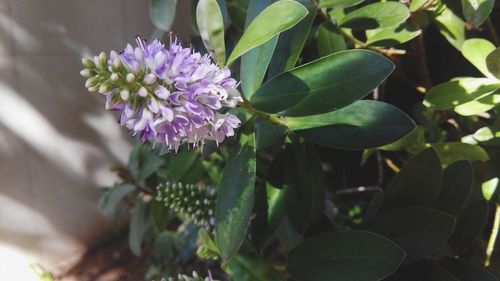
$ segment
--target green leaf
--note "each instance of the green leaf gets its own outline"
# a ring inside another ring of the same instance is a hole
[[[453,13],[454,12],[443,4],[443,8],[439,10],[439,12],[435,18],[435,22],[437,25],[440,32],[447,40],[452,46],[459,50],[460,50],[463,43],[465,39],[465,24],[463,20],[455,14]]]
[[[168,181],[175,182],[180,182],[188,172],[189,172],[199,159],[199,153],[196,151],[184,151],[179,153],[169,162],[168,169],[164,175]]]
[[[400,265],[405,255],[402,249],[393,242],[377,234],[363,231],[339,231],[337,232],[327,233],[312,237],[304,241],[291,251],[288,258],[287,272],[295,279],[302,281],[320,281],[343,280],[370,281],[383,279],[393,273]]]
[[[339,33],[334,24],[330,22],[326,22],[321,24],[318,30],[317,41],[318,52],[321,57],[329,55],[337,52],[342,51],[347,49],[346,43],[343,36]]]
[[[472,78],[469,77],[465,78],[461,78],[443,83],[431,89],[426,95],[424,101],[424,105],[430,108],[443,110],[446,109],[450,109],[470,101],[482,98],[492,93],[500,86],[499,82],[485,78]]]
[[[479,38],[472,38],[474,39],[469,39],[464,42],[461,48],[461,51],[464,57],[470,62],[482,73],[489,78],[495,79],[494,77],[488,70],[486,63],[486,59],[488,55],[496,48],[492,43],[487,40]]]
[[[483,268],[472,264],[460,259],[450,258],[446,258],[441,260],[439,264],[443,267],[450,272],[461,281],[498,281],[494,275]]]
[[[443,182],[440,194],[434,206],[437,209],[456,217],[463,209],[470,195],[474,176],[471,164],[465,160],[461,160],[452,164],[445,169],[443,175]]]
[[[495,126],[490,126],[492,127],[484,127],[477,130],[473,135],[473,139],[483,145],[499,145],[500,143],[500,129]]]
[[[286,128],[266,120],[260,120],[255,123],[256,144],[257,150],[265,149],[277,144],[283,141],[286,135]]]
[[[326,187],[326,181],[321,166],[321,162],[314,147],[310,144],[303,145],[299,143],[295,142],[285,150],[285,181],[286,185],[285,192],[285,203],[287,214],[291,224],[298,233],[303,234],[311,223],[315,223],[324,211],[324,195]]]
[[[458,219],[456,228],[449,242],[454,255],[458,255],[466,251],[482,233],[488,219],[488,205],[487,201],[483,199],[479,199],[469,204],[465,210],[460,215]]]
[[[374,52],[365,50],[350,50],[336,53],[303,65],[281,74],[264,84],[251,98],[251,103],[258,109],[266,112],[275,113],[279,112],[288,116],[301,116],[325,113],[338,109],[364,97],[381,83],[394,70],[394,65],[386,58]]]
[[[430,1],[433,1],[431,0],[412,0],[409,7],[410,12],[414,12],[418,10],[420,8],[425,4]]]
[[[322,8],[345,8],[349,7],[354,6],[363,2],[365,0],[321,0],[319,4],[319,7]]]
[[[226,54],[224,38],[224,22],[221,10],[216,0],[200,0],[197,6],[196,13],[197,25],[204,44],[208,52],[214,51],[215,59],[219,65],[224,65],[226,60]]]
[[[278,42],[269,67],[268,77],[274,77],[277,75],[294,67],[298,60],[301,52],[305,45],[317,12],[316,7],[308,0],[296,0],[306,7],[309,13],[306,18],[290,29],[280,34]]]
[[[482,98],[465,103],[458,106],[454,108],[455,112],[463,116],[467,116],[476,115],[483,112],[493,109],[496,105],[500,103],[500,88],[493,92],[493,93]]]
[[[302,5],[295,1],[289,0],[281,0],[276,2],[267,8],[252,21],[236,45],[229,58],[227,64],[230,65],[239,57],[250,50],[266,42],[278,34],[289,29],[301,21],[308,13],[307,9]]]
[[[403,24],[381,29],[377,29],[372,31],[366,31],[367,39],[366,44],[373,46],[379,46],[386,47],[398,45],[407,42],[420,35],[421,31],[416,29],[408,24],[405,23]]]
[[[378,2],[364,6],[349,13],[339,21],[339,26],[343,28],[362,29],[372,29],[383,28],[401,24],[411,15],[406,5],[396,2]]]
[[[422,260],[418,262],[401,268],[400,268],[395,276],[390,276],[392,277],[385,281],[412,281],[416,280],[435,281],[461,281],[452,274],[440,266],[429,260]]]
[[[480,161],[488,161],[489,157],[485,150],[478,146],[465,143],[457,142],[448,142],[446,143],[431,143],[430,145],[438,154],[442,164],[446,166],[457,161],[463,160],[467,160],[471,162]]]
[[[498,79],[500,79],[500,48],[498,48],[494,50],[487,56],[486,61],[486,63],[488,71],[492,74]]]
[[[294,228],[292,226],[287,216],[285,216],[285,217],[279,226],[276,233],[278,238],[283,245],[287,250],[291,250],[292,249],[302,242],[302,236],[296,232]]]
[[[462,8],[463,13],[468,22],[472,23],[475,26],[479,26],[487,19],[493,8],[496,0],[461,0]]]
[[[384,193],[384,202],[382,207],[384,210],[397,208],[404,206],[432,206],[435,202],[439,194],[442,176],[441,163],[436,152],[432,149],[426,149],[415,156],[408,162],[392,180],[387,187]]]
[[[284,277],[272,267],[270,263],[257,257],[252,257],[240,255],[236,255],[228,264],[226,264],[223,268],[233,280],[244,281],[285,281]]]
[[[242,84],[242,91],[247,98],[250,98],[261,85],[274,52],[278,39],[278,34],[265,43],[249,51],[242,55],[240,73]],[[251,0],[247,12],[246,27],[250,24],[259,13],[273,2],[270,0]]]
[[[423,127],[418,126],[405,136],[397,141],[384,146],[378,148],[378,149],[388,151],[398,151],[405,150],[413,154],[415,154],[426,148],[425,147],[425,131]]]
[[[216,241],[218,246],[221,251],[221,255],[225,261],[231,259],[240,247],[246,235],[253,206],[253,195],[255,186],[256,166],[255,136],[250,125],[243,129],[236,146],[232,148],[231,154],[226,164],[218,193],[215,215],[216,223]]]
[[[165,31],[170,31],[173,22],[175,17],[176,11],[177,0],[150,0],[149,11],[151,19],[156,28]]]
[[[350,105],[339,110],[324,114],[301,117],[287,117],[287,126],[292,130],[297,130],[297,133],[309,141],[328,147],[344,149],[357,149],[374,148],[391,143],[403,137],[414,129],[415,125],[411,118],[397,108],[389,104],[381,102],[368,100],[362,100],[354,102]]]
[[[129,245],[130,249],[135,256],[140,256],[142,251],[141,247],[144,235],[150,226],[150,222],[149,217],[147,211],[147,207],[140,197],[135,202],[135,206],[132,208],[131,213],[129,233]]]
[[[130,193],[135,190],[135,186],[131,184],[122,184],[124,185],[119,185],[111,188],[102,195],[100,199],[98,204],[100,209],[104,215],[108,216],[112,216],[115,212],[116,208],[120,201]]]
[[[410,263],[415,262],[433,253],[448,240],[453,231],[455,220],[452,216],[434,209],[418,207],[412,207],[397,209],[382,213],[360,225],[361,229],[377,233],[388,238],[397,244],[405,251],[406,255],[404,263]]]

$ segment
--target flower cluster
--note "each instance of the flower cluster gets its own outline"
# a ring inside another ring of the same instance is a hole
[[[195,224],[202,226],[211,231],[215,225],[214,213],[216,197],[217,196],[215,188],[207,187],[202,188],[191,184],[174,183],[166,182],[168,183],[158,185],[156,200],[164,203],[168,207],[176,212],[182,212],[192,219],[193,219]]]
[[[98,92],[106,96],[106,110],[121,111],[119,123],[138,135],[143,142],[150,141],[164,144],[170,150],[177,150],[181,144],[188,143],[194,147],[203,144],[205,140],[213,140],[220,144],[226,137],[234,136],[234,131],[242,122],[234,115],[222,112],[226,109],[235,107],[241,100],[240,93],[236,90],[237,81],[232,78],[229,69],[219,67],[213,63],[209,55],[202,55],[189,48],[183,48],[177,40],[171,39],[168,49],[157,40],[147,45],[143,39],[137,38],[137,47],[128,46],[119,53],[111,51],[109,56],[103,53],[91,59],[82,59],[85,69],[81,71],[82,76],[87,77],[86,86],[90,92]]]
[[[217,281],[209,277],[205,277],[207,278],[200,277],[200,275],[195,271],[193,271],[192,276],[192,277],[187,275],[181,274],[178,275],[177,281]],[[168,281],[175,281],[176,279],[172,278],[174,277],[170,277],[169,276]]]

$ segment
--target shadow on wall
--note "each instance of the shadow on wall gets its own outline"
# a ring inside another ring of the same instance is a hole
[[[115,178],[109,171],[110,164],[126,162],[131,148],[131,139],[122,128],[116,125],[116,115],[104,111],[104,99],[98,94],[88,94],[83,85],[85,80],[78,75],[81,69],[80,58],[104,50],[119,50],[137,34],[148,38],[154,29],[149,20],[147,1],[125,0],[90,0],[86,1],[70,0],[5,0],[0,3],[0,259],[3,244],[18,247],[50,267],[55,262],[80,250],[108,230],[106,222],[100,215],[97,208],[97,201],[100,194],[97,187],[112,184]],[[178,13],[186,16],[178,16],[173,29],[181,38],[189,33],[189,1],[180,1]]]

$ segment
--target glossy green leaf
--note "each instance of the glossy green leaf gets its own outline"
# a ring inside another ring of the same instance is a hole
[[[168,169],[164,175],[168,181],[175,182],[180,182],[189,171],[195,164],[199,159],[200,154],[196,151],[184,151],[179,153],[169,161]]]
[[[461,51],[464,57],[476,67],[482,73],[489,78],[495,78],[488,70],[486,63],[486,59],[488,55],[496,48],[490,41],[484,39],[478,38],[472,38],[474,39],[469,39],[464,42],[461,48]]]
[[[496,277],[491,273],[482,267],[472,264],[460,259],[450,258],[445,258],[439,262],[440,265],[450,272],[461,281],[498,281]]]
[[[416,29],[408,24],[402,24],[386,28],[373,30],[374,31],[366,31],[367,39],[366,44],[374,46],[379,46],[386,47],[398,45],[407,42],[420,35],[421,31]]]
[[[140,197],[135,202],[135,206],[132,208],[130,217],[129,238],[129,245],[130,249],[135,256],[140,256],[142,251],[141,247],[144,236],[146,232],[150,225],[149,217],[147,211],[147,207]]]
[[[413,154],[415,154],[426,148],[425,147],[425,131],[422,126],[418,126],[402,138],[394,142],[384,146],[377,148],[381,150],[392,151],[398,151],[405,150]]]
[[[365,0],[321,0],[319,4],[319,7],[322,8],[345,8],[357,5],[364,1]]]
[[[267,70],[277,43],[278,41],[278,35],[276,35],[265,43],[249,51],[242,56],[241,61],[240,75],[242,83],[242,90],[245,96],[249,99],[261,85]],[[273,2],[270,0],[251,0],[247,12],[246,27],[253,21],[256,16]]]
[[[488,219],[488,205],[487,201],[483,199],[479,199],[469,204],[465,210],[460,215],[458,219],[456,228],[449,242],[455,256],[467,250],[482,233]]]
[[[381,102],[368,100],[360,100],[344,108],[328,113],[302,117],[291,117],[287,118],[287,126],[292,130],[296,130],[298,134],[310,141],[324,146],[343,149],[357,149],[374,148],[391,143],[403,137],[414,129],[415,125],[411,118],[397,108],[389,104]]]
[[[472,145],[460,142],[450,142],[446,143],[433,143],[429,145],[437,152],[443,165],[448,165],[457,161],[463,160],[467,160],[471,162],[480,161],[488,161],[489,157],[485,150],[480,147],[476,145]]]
[[[424,105],[430,108],[437,109],[450,109],[470,101],[482,98],[492,93],[500,86],[499,82],[486,78],[461,78],[443,83],[432,88],[425,96]]]
[[[296,0],[307,8],[309,12],[305,19],[304,19],[292,28],[280,34],[279,39],[268,70],[268,77],[272,78],[279,74],[292,68],[295,66],[304,47],[308,38],[313,22],[316,16],[317,10],[310,0]]]
[[[286,72],[265,83],[251,98],[251,103],[258,109],[266,112],[275,113],[279,112],[288,116],[301,116],[325,113],[338,109],[364,97],[382,82],[394,70],[394,65],[386,58],[371,51],[363,50],[350,50],[336,53],[319,59]]]
[[[472,23],[475,26],[479,26],[487,19],[491,12],[495,4],[495,0],[461,0],[462,8],[463,13],[468,22]]]
[[[488,55],[486,59],[486,63],[488,71],[492,74],[498,79],[500,79],[500,48],[497,48]]]
[[[443,181],[441,191],[437,200],[434,206],[437,209],[456,217],[464,208],[470,195],[474,176],[471,164],[467,160],[462,160],[452,164],[445,169],[443,175]]]
[[[438,11],[436,16],[435,21],[441,34],[446,38],[449,43],[457,49],[460,50],[463,43],[465,39],[465,24],[463,20],[458,16],[450,9],[443,4],[443,8]]]
[[[327,233],[312,237],[304,241],[291,251],[288,258],[287,272],[295,279],[301,281],[320,281],[343,280],[370,281],[383,279],[393,273],[399,266],[404,258],[405,254],[402,249],[393,242],[386,238],[377,234],[363,231],[339,231],[337,232]]]
[[[317,42],[318,52],[321,57],[329,55],[337,52],[342,51],[347,49],[346,43],[344,37],[338,32],[336,27],[330,22],[322,23],[318,29]]]
[[[256,144],[257,150],[265,149],[284,141],[287,131],[285,127],[276,124],[266,120],[260,120],[255,123]]]
[[[420,260],[436,251],[442,245],[448,240],[453,231],[455,223],[455,219],[451,216],[443,212],[434,209],[418,207],[412,207],[397,209],[382,213],[374,217],[363,223],[360,227],[361,229],[377,233],[388,238],[397,244],[405,251],[406,255],[404,263],[411,263]]]
[[[482,181],[481,187],[484,198],[495,203],[498,202],[498,196],[499,198],[498,189],[500,181],[500,154],[496,153],[492,155],[491,160],[487,162],[482,176],[481,177],[481,183]]]
[[[487,111],[492,109],[500,103],[500,87],[491,94],[479,99],[468,102],[460,105],[454,108],[455,112],[463,116],[467,116],[476,115]]]
[[[208,52],[214,51],[215,59],[219,65],[224,65],[226,60],[226,54],[224,36],[224,22],[221,10],[216,0],[200,0],[197,6],[196,13],[197,24],[201,37]]]
[[[490,126],[492,127],[484,127],[479,129],[473,134],[473,138],[477,143],[481,143],[483,145],[499,145],[500,143],[500,129],[494,126]]]
[[[401,24],[411,15],[406,5],[396,2],[377,2],[364,6],[349,13],[338,22],[341,28],[364,29],[362,30],[371,29],[383,28]]]
[[[285,217],[279,226],[276,233],[277,237],[281,243],[288,251],[296,247],[296,246],[302,242],[302,236],[296,232],[292,225],[291,224],[287,216],[285,216]]]
[[[270,263],[257,257],[253,257],[240,255],[236,255],[228,264],[222,267],[226,272],[233,280],[244,281],[285,281],[284,277],[272,267]]]
[[[177,0],[150,0],[150,4],[149,9],[150,17],[155,27],[163,31],[170,31],[172,25],[175,17],[176,11]]]
[[[383,210],[392,209],[404,206],[431,206],[435,203],[440,191],[442,176],[441,163],[437,154],[433,149],[426,149],[415,156],[403,166],[399,173],[394,177],[385,190],[384,197]]]
[[[250,50],[266,42],[278,34],[289,29],[301,21],[306,16],[308,12],[306,8],[298,2],[290,0],[280,0],[271,5],[259,14],[250,24],[236,45],[228,60],[228,65],[230,65],[239,57]]]
[[[226,163],[221,183],[219,188],[215,213],[216,225],[216,242],[221,252],[222,258],[226,261],[230,259],[234,256],[240,247],[245,237],[248,228],[253,205],[253,200],[255,184],[256,168],[255,136],[251,127],[244,128],[239,138],[239,142],[233,148],[230,156]]]
[[[311,144],[303,145],[295,142],[285,150],[285,204],[288,218],[293,227],[298,233],[303,234],[311,223],[317,222],[324,210],[324,200],[326,185],[326,181],[321,166],[321,162],[314,148]]]

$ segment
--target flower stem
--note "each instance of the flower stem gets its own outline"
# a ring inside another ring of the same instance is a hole
[[[286,119],[275,114],[265,113],[267,112],[260,111],[254,108],[248,101],[243,101],[245,102],[240,103],[240,106],[245,109],[250,113],[259,117],[269,120],[269,121],[284,127],[287,127],[286,123]]]
[[[491,261],[491,257],[493,253],[495,244],[500,226],[500,204],[498,203],[497,202],[496,207],[494,221],[489,240],[488,241],[486,252],[485,263],[484,261],[484,266],[487,267],[489,266]]]

